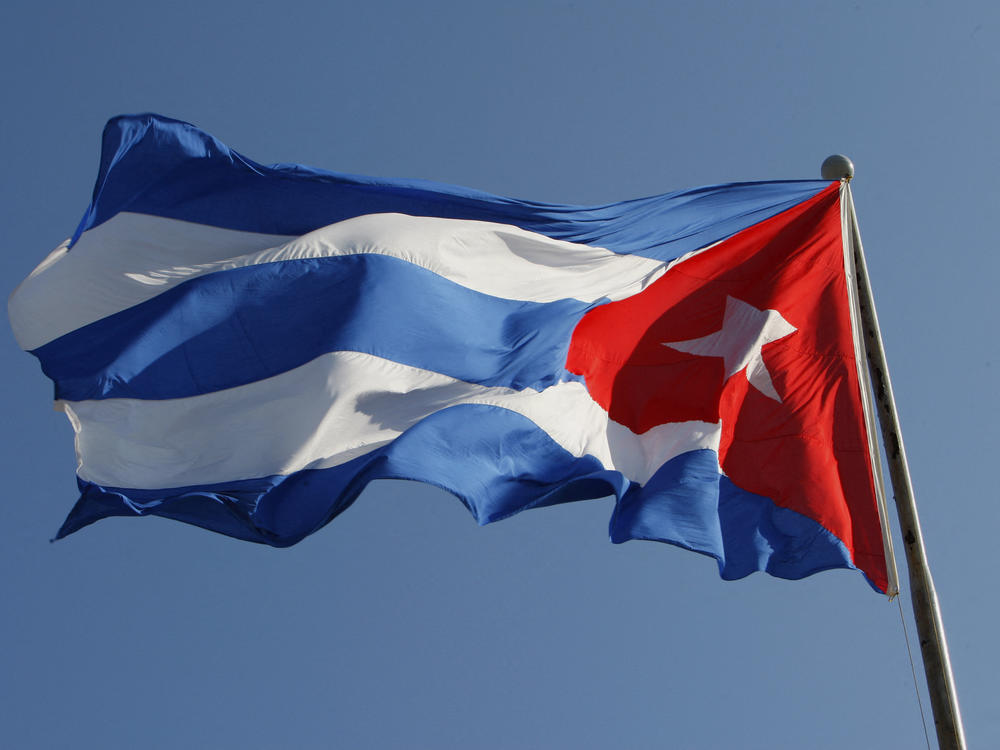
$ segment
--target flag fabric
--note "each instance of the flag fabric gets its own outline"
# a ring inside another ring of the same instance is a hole
[[[593,207],[533,203],[425,181],[359,177],[287,164],[259,165],[189,124],[152,115],[116,117],[107,124],[93,201],[73,237],[47,257],[10,297],[9,316],[19,344],[37,357],[75,431],[80,497],[58,534],[60,538],[106,516],[160,515],[239,538],[279,546],[293,545],[342,513],[374,478],[411,479],[431,483],[456,494],[481,525],[535,507],[614,495],[611,540],[661,540],[715,557],[726,580],[762,570],[791,580],[836,567],[857,568],[881,592],[888,580],[853,323],[840,184],[820,181],[733,183]]]

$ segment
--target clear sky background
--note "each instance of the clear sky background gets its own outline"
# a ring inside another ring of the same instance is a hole
[[[945,618],[970,747],[1000,747],[996,575],[998,410],[997,251],[1000,6],[993,2],[336,2],[14,2],[6,4],[0,37],[0,141],[3,151],[0,274],[7,293],[76,226],[90,199],[104,121],[118,113],[153,111],[193,122],[259,162],[294,161],[346,172],[439,180],[523,198],[566,203],[608,202],[716,182],[816,177],[827,154],[846,152],[858,166],[853,185],[927,544]],[[713,560],[660,543],[608,543],[609,499],[533,511],[480,529],[457,500],[433,488],[402,482],[375,483],[344,516],[290,550],[269,549],[156,518],[106,520],[56,544],[48,543],[76,498],[71,425],[51,408],[51,385],[4,325],[0,338],[4,496],[0,508],[0,743],[9,748],[914,748],[925,744],[898,611],[852,571],[832,571],[795,583],[758,574],[737,582],[721,582]],[[903,608],[915,642],[907,596]]]

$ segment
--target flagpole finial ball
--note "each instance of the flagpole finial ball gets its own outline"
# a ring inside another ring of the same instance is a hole
[[[854,177],[855,172],[853,162],[847,157],[840,154],[835,154],[826,158],[822,164],[821,169],[821,175],[823,179],[829,180],[850,179]]]

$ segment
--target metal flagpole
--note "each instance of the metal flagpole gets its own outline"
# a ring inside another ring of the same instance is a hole
[[[858,296],[865,347],[898,516],[905,548],[912,604],[940,750],[965,750],[966,744],[940,609],[925,551],[890,380],[849,183],[854,173],[853,164],[845,157],[836,154],[823,162],[822,178],[844,180],[849,214]]]

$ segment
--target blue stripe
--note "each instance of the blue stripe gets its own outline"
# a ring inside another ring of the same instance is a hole
[[[81,497],[57,535],[58,539],[102,518],[112,516],[156,515],[179,520],[235,537],[278,546],[289,546],[314,532],[348,508],[369,482],[376,479],[411,479],[439,486],[458,496],[481,525],[503,519],[524,509],[624,493],[629,483],[617,472],[605,470],[595,457],[575,458],[526,417],[502,408],[483,405],[461,405],[442,410],[415,425],[390,444],[334,468],[203,486],[156,490],[142,490],[104,487],[80,481]]]
[[[328,352],[345,350],[367,353],[481,385],[539,389],[572,377],[563,369],[573,327],[591,305],[573,299],[543,303],[508,300],[476,292],[405,261],[388,256],[364,254],[277,262],[217,272],[194,278],[143,303],[73,331],[33,351],[56,386],[56,397],[71,400],[118,398],[164,399],[191,396],[250,383],[290,370]]]
[[[769,499],[741,489],[718,470],[718,456],[714,451],[700,450],[683,454],[664,464],[644,487],[633,486],[616,507],[611,524],[612,541],[618,543],[634,539],[662,541],[711,556],[717,560],[721,577],[726,580],[740,579],[758,570],[783,578],[797,580],[821,571],[836,568],[855,568],[848,550],[838,538],[813,520],[792,510],[777,506]]]
[[[465,188],[418,180],[382,179],[342,174],[290,164],[260,165],[240,155],[215,138],[189,124],[149,114],[112,118],[105,128],[99,174],[92,203],[74,237],[125,210],[234,229],[280,235],[300,235],[335,222],[365,214],[389,212],[506,223],[555,238],[604,247],[619,253],[634,253],[667,261],[719,240],[808,199],[830,184],[826,181],[808,180],[717,185],[593,207],[551,204],[505,198]]]
[[[107,516],[152,515],[175,519],[235,537],[277,546],[288,546],[313,533],[349,507],[370,481],[377,479],[410,479],[436,485],[457,495],[480,524],[501,520],[525,509],[613,495],[619,499],[611,522],[612,542],[645,539],[668,542],[716,558],[723,579],[736,579],[762,569],[781,578],[797,579],[828,568],[854,568],[844,544],[814,521],[741,489],[719,474],[716,453],[708,450],[692,451],[670,461],[643,487],[625,480],[618,472],[605,470],[593,456],[573,457],[526,417],[494,406],[464,405],[443,410],[419,423],[387,446],[335,468],[205,486],[157,490],[113,489],[80,481],[81,497],[57,535],[58,539]]]

